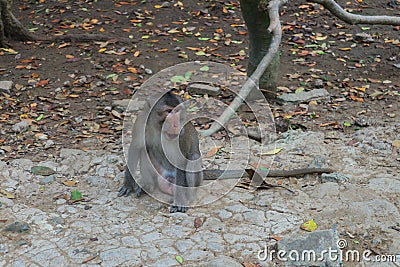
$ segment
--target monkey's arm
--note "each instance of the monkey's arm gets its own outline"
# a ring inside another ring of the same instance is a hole
[[[299,176],[316,173],[318,174],[325,173],[331,173],[335,171],[335,170],[327,168],[298,168],[300,169],[284,170],[268,170],[270,171],[257,170],[257,173],[262,177],[288,177]],[[204,180],[228,179],[236,179],[249,177],[249,174],[247,172],[240,170],[225,170],[227,171],[219,170],[203,170],[203,174]]]
[[[141,189],[135,181],[133,177],[138,166],[142,151],[145,147],[145,141],[144,137],[145,135],[145,131],[143,126],[145,121],[146,115],[142,112],[138,117],[135,122],[132,131],[132,140],[128,152],[127,165],[125,169],[125,177],[123,186],[120,189],[118,193],[118,197],[124,196],[128,196],[131,192],[135,192],[137,197],[141,194]]]

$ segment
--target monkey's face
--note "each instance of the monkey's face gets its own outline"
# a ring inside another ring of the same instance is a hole
[[[176,139],[179,135],[182,129],[182,123],[184,115],[184,111],[182,106],[179,105],[174,108],[168,107],[166,107],[163,111],[161,116],[160,116],[162,120],[162,132],[167,139],[170,140]]]

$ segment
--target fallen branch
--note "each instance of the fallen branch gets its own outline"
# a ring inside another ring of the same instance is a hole
[[[387,25],[400,26],[400,17],[388,16],[368,16],[364,15],[352,14],[346,11],[338,4],[333,0],[308,0],[311,2],[317,3],[323,5],[327,9],[334,15],[340,19],[352,25],[357,24],[366,24],[383,25]]]
[[[281,40],[282,34],[281,25],[279,17],[279,7],[288,1],[286,0],[273,0],[269,2],[268,9],[270,20],[270,24],[268,28],[273,34],[272,41],[269,48],[268,52],[263,58],[258,65],[258,66],[251,76],[246,81],[240,90],[238,94],[229,106],[224,111],[216,121],[212,124],[210,128],[206,130],[200,131],[200,134],[204,136],[208,136],[216,132],[221,129],[221,127],[227,123],[244,101],[251,91],[251,90],[255,89],[261,77],[270,63],[273,59],[278,50]]]

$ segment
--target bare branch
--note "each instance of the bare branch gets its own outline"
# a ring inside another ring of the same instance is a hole
[[[333,0],[308,0],[311,2],[318,3],[322,5],[327,9],[334,15],[340,19],[352,25],[357,24],[366,24],[383,25],[387,25],[400,26],[400,17],[390,16],[368,16],[364,15],[352,14],[346,11],[339,5]]]
[[[279,7],[287,2],[287,0],[273,0],[269,2],[268,9],[270,20],[270,24],[268,29],[273,33],[272,41],[268,50],[268,52],[263,58],[258,65],[258,66],[251,76],[246,81],[237,95],[230,105],[211,126],[208,130],[204,130],[200,132],[202,136],[207,136],[212,134],[220,130],[223,125],[225,125],[234,114],[249,94],[252,89],[256,89],[256,86],[267,67],[271,62],[278,51],[279,46],[281,42],[282,33],[280,21],[279,16]]]

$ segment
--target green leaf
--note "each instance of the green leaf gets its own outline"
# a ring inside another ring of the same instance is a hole
[[[151,37],[149,35],[145,35],[140,38],[144,39],[149,39]]]
[[[180,75],[176,75],[178,76],[173,76],[170,80],[175,83],[182,83],[180,82],[186,81],[185,77],[184,77]]]
[[[116,74],[110,74],[106,76],[106,79],[109,79],[114,77],[118,75]]]
[[[299,93],[304,91],[305,90],[304,87],[300,87],[296,89],[295,92],[295,93]]]
[[[40,121],[43,117],[45,115],[41,114],[36,118],[36,121]]]
[[[207,54],[203,51],[199,51],[195,53],[196,55],[201,56],[203,56]]]
[[[195,107],[189,108],[188,107],[187,112],[195,112],[199,111],[199,107],[193,106]]]
[[[351,123],[349,122],[345,122],[342,124],[346,127],[350,127],[351,125]]]
[[[206,72],[209,71],[209,66],[204,66],[200,68],[200,71]]]
[[[184,263],[183,262],[183,258],[182,257],[178,255],[178,256],[175,257],[176,261],[180,264]]]
[[[76,189],[75,190],[71,192],[71,200],[77,200],[82,198],[82,194]]]
[[[231,42],[235,44],[239,44],[243,43],[243,41],[231,40]]]
[[[210,38],[204,37],[199,37],[198,40],[202,41],[206,41],[211,39]]]
[[[186,72],[184,77],[187,81],[188,80],[191,78],[192,74],[192,72],[188,71],[189,72]]]
[[[57,173],[54,170],[48,167],[42,166],[35,166],[31,167],[31,173],[35,175],[38,175],[47,176]]]

